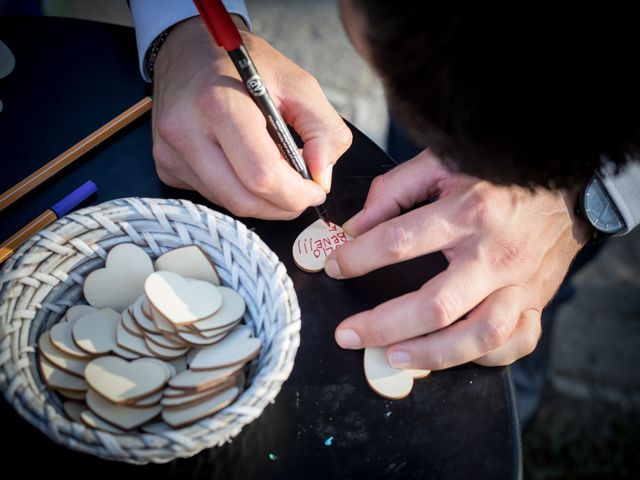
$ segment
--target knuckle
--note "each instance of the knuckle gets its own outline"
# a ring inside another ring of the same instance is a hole
[[[378,329],[374,329],[368,332],[367,332],[372,346],[385,346],[391,344],[392,342],[389,336],[386,331]]]
[[[373,180],[370,187],[369,194],[374,198],[383,197],[387,188],[387,181],[386,174],[376,176]]]
[[[499,320],[495,320],[486,322],[481,331],[480,336],[480,343],[482,348],[486,351],[490,351],[495,349],[502,345],[506,341],[509,336],[509,331],[508,324]]]
[[[156,120],[156,126],[158,134],[162,140],[178,149],[187,142],[187,138],[188,133],[183,124],[176,115],[165,114]]]
[[[170,187],[177,188],[181,185],[173,176],[167,174],[164,170],[157,168],[157,175],[161,182]]]
[[[430,313],[430,321],[437,330],[447,327],[452,323],[453,319],[451,318],[453,309],[452,301],[449,295],[444,292],[441,292],[430,299],[427,306],[427,309]]]
[[[527,356],[532,353],[536,348],[540,340],[542,334],[542,330],[540,324],[538,323],[536,328],[532,335],[528,335],[525,339],[521,348],[521,357]]]
[[[428,369],[436,371],[445,369],[449,367],[448,363],[441,352],[437,351],[433,351],[435,352],[431,352],[430,357],[427,362],[422,362],[428,365]]]
[[[305,70],[300,68],[296,70],[293,76],[295,81],[300,85],[304,85],[308,88],[317,90],[321,92],[321,87],[319,82],[316,77],[311,74]]]
[[[353,135],[351,131],[345,123],[339,118],[338,120],[339,124],[336,129],[332,131],[331,135],[334,145],[335,150],[341,155],[349,149],[352,143],[353,139]],[[338,160],[337,157],[333,163]]]
[[[411,241],[410,236],[404,227],[393,225],[386,228],[383,234],[382,244],[382,248],[385,254],[385,256],[392,260],[399,260],[404,258],[409,250]]]
[[[336,141],[343,147],[344,151],[348,150],[353,142],[353,133],[344,122],[341,121],[343,126],[338,130]]]
[[[216,112],[226,105],[228,101],[225,94],[225,89],[220,87],[217,88],[205,83],[201,88],[198,89],[195,102],[196,108],[200,111],[208,115]]]
[[[248,172],[246,176],[247,188],[254,193],[261,196],[270,194],[274,192],[277,181],[273,174],[268,170],[259,166],[258,166]]]
[[[155,145],[152,147],[152,154],[155,161],[156,171],[158,176],[162,182],[171,187],[175,187],[179,185],[178,179],[180,179],[180,171],[179,164],[165,148]]]
[[[466,213],[466,218],[475,226],[483,228],[493,227],[499,219],[496,206],[499,204],[495,201],[495,196],[493,191],[493,187],[487,185],[479,184],[474,187],[464,203],[462,211]]]

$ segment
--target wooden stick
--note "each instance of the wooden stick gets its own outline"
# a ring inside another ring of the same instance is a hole
[[[57,219],[56,215],[53,211],[48,209],[43,213],[24,227],[19,231],[0,245],[0,265],[15,252],[14,251],[35,233],[47,226]]]
[[[0,195],[0,212],[45,181],[50,178],[84,154],[132,122],[151,109],[152,101],[151,97],[146,97],[79,142],[52,160],[23,180],[5,192]]]

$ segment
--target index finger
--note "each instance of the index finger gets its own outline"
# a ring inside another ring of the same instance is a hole
[[[443,209],[444,202],[435,202],[380,224],[338,248],[327,259],[325,263],[325,271],[330,277],[340,279],[349,278],[363,275],[379,268],[447,248],[457,238],[447,218],[450,218]]]
[[[257,106],[248,98],[243,98],[229,102],[230,110],[218,136],[217,140],[243,185],[254,194],[285,210],[300,211],[310,206],[322,203],[326,197],[324,190],[315,182],[305,179],[287,163],[280,153],[276,144],[267,131],[266,121]]]

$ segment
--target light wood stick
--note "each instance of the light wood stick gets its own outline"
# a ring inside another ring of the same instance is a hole
[[[45,181],[50,178],[84,154],[126,126],[151,109],[153,100],[149,97],[145,97],[134,105],[82,140],[9,189],[0,195],[0,212]]]
[[[0,264],[1,264],[12,255],[17,248],[35,233],[39,231],[53,222],[58,218],[52,210],[47,210],[15,234],[0,245]]]

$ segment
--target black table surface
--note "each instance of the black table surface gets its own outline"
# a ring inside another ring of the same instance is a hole
[[[273,403],[229,444],[202,452],[196,456],[162,465],[135,466],[106,461],[61,447],[23,420],[4,399],[0,401],[3,437],[3,472],[17,471],[26,478],[43,471],[88,478],[95,474],[136,478],[157,477],[250,479],[255,478],[374,478],[489,479],[518,478],[521,474],[521,450],[513,390],[509,370],[465,365],[436,373],[416,382],[408,399],[389,402],[373,393],[364,379],[361,351],[342,351],[332,339],[335,327],[343,318],[415,289],[447,265],[439,253],[390,267],[357,279],[338,282],[320,274],[308,274],[294,267],[290,248],[297,234],[315,219],[312,209],[293,222],[276,222],[242,219],[280,256],[293,280],[302,311],[301,343],[292,374]],[[128,28],[69,19],[0,17],[0,36],[17,58],[14,72],[0,81],[0,98],[5,106],[0,116],[0,192],[5,190],[149,93],[138,72],[134,33]],[[162,186],[156,175],[151,150],[150,117],[146,115],[0,215],[0,239],[4,239],[89,178],[95,181],[99,190],[93,204],[126,196],[184,198],[216,208],[199,195]],[[391,159],[353,126],[354,143],[335,168],[333,189],[328,204],[334,221],[341,223],[361,208],[372,178],[392,166]]]

